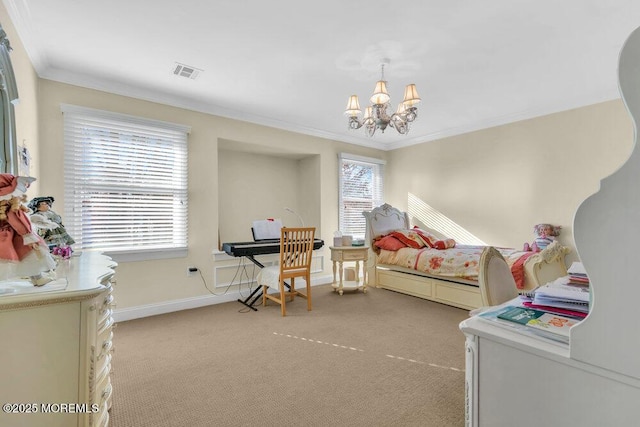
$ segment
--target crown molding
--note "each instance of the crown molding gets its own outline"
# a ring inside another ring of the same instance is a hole
[[[102,79],[97,79],[60,70],[48,69],[45,73],[40,74],[41,78],[143,100],[250,123],[340,142],[388,151],[434,141],[463,134],[517,122],[612,100],[619,99],[619,95],[604,93],[598,94],[594,103],[594,97],[575,97],[562,103],[530,109],[498,117],[494,117],[464,126],[446,129],[421,136],[390,143],[383,143],[367,137],[352,137],[303,126],[283,121],[224,108],[217,105],[182,98],[160,93],[142,88]]]
[[[43,50],[38,47],[36,41],[35,32],[33,28],[30,24],[31,20],[29,19],[30,11],[26,0],[2,0],[24,48],[37,74],[40,76],[42,71],[47,69],[50,65],[47,57]]]

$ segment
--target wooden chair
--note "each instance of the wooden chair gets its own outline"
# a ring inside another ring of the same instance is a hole
[[[311,297],[311,265],[315,231],[315,227],[297,228],[283,228],[281,229],[280,248],[280,260],[279,265],[269,266],[261,269],[257,276],[257,284],[262,286],[263,298],[263,305],[266,306],[268,298],[281,305],[282,316],[286,316],[286,297],[290,297],[290,301],[293,301],[296,295],[306,299],[308,312],[312,310]],[[306,294],[295,289],[295,280],[298,276],[306,280]],[[278,290],[280,294],[268,294],[268,287]],[[285,281],[290,281],[287,291]]]
[[[492,306],[501,304],[517,297],[518,293],[516,283],[509,266],[503,257],[497,249],[491,246],[484,249],[479,262],[479,276],[478,278],[482,301],[484,306]]]

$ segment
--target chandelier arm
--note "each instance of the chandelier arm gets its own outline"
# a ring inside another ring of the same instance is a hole
[[[349,129],[353,129],[354,130],[358,129],[362,127],[364,123],[360,121],[357,117],[350,117],[349,120],[348,125]]]

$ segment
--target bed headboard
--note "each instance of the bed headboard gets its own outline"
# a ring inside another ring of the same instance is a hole
[[[378,237],[385,235],[394,230],[403,229],[409,229],[410,227],[409,217],[407,213],[399,210],[386,203],[378,207],[377,207],[370,211],[364,211],[363,214],[366,220],[366,233],[365,240],[370,244]]]

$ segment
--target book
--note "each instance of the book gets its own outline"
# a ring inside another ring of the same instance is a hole
[[[561,308],[588,313],[590,304],[590,291],[588,287],[578,286],[572,285],[568,283],[569,279],[567,275],[536,289],[534,295],[532,302],[537,305],[541,305]]]
[[[563,341],[569,342],[569,331],[572,326],[579,323],[579,320],[560,315],[547,312],[541,310],[523,307],[511,307],[507,310],[497,315],[497,318],[502,320],[519,324],[535,330],[548,336],[552,336],[561,337]]]
[[[522,305],[529,308],[536,309],[556,314],[563,315],[580,319],[584,319],[588,313],[581,311],[579,311],[551,306],[539,305],[533,303],[528,301],[523,301]]]
[[[589,313],[589,302],[578,301],[569,299],[563,299],[555,297],[547,297],[543,295],[535,295],[531,302],[537,305],[544,305],[552,307],[562,308],[570,310],[579,311],[585,313]]]
[[[589,303],[590,299],[590,292],[588,288],[576,286],[572,286],[568,284],[569,278],[565,276],[536,289],[535,293],[535,297],[541,297],[560,300],[558,301],[572,301],[578,303]]]
[[[568,346],[569,342],[569,338],[565,336],[548,332],[518,323],[497,318],[499,315],[508,311],[516,307],[522,307],[516,298],[502,305],[491,307],[477,314],[477,317],[483,321],[504,329],[513,331],[523,335],[529,336],[533,338],[555,343],[562,346]]]
[[[582,263],[578,262],[573,262],[571,266],[570,266],[568,270],[569,280],[569,284],[579,285],[584,286],[589,286],[590,282],[587,274]]]
[[[567,270],[569,274],[573,274],[587,276],[587,273],[582,263],[580,262],[573,262],[569,268]]]

